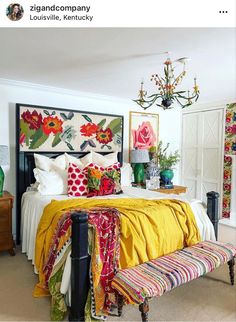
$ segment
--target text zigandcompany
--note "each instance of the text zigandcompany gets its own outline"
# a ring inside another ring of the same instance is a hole
[[[88,13],[90,11],[91,7],[89,6],[72,6],[68,5],[62,6],[55,5],[55,4],[51,6],[40,6],[35,4],[31,6],[30,7],[30,11],[33,12],[38,12],[36,13],[43,12],[57,11],[70,12],[76,12],[76,11],[80,12],[84,12]]]

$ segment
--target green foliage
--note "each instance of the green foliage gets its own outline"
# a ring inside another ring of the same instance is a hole
[[[82,115],[86,121],[87,121],[91,123],[92,123],[92,119],[87,115]]]
[[[164,148],[163,146],[163,142],[161,140],[158,145],[157,152],[158,165],[159,165],[161,171],[163,170],[170,169],[180,161],[180,156],[177,149],[174,153],[167,154],[167,150],[170,144],[168,142],[167,144]]]
[[[40,147],[48,138],[48,136],[47,135],[43,133],[42,129],[40,127],[40,129],[36,131],[34,135],[31,136],[31,142],[29,148],[32,149],[36,149]]]
[[[54,147],[60,143],[61,142],[60,133],[57,133],[54,137],[52,144],[52,147]]]
[[[121,131],[121,118],[115,118],[117,119],[113,119],[108,125],[107,128],[109,128],[112,132],[113,136]]]

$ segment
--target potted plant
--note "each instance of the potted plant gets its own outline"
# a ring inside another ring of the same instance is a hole
[[[173,179],[174,175],[173,170],[173,166],[177,164],[180,160],[180,156],[177,149],[174,153],[171,153],[167,154],[167,148],[168,150],[170,144],[168,143],[164,148],[161,140],[158,145],[157,154],[158,163],[160,170],[160,179],[161,177],[160,184],[161,186],[169,189],[173,188],[173,184],[171,180]]]

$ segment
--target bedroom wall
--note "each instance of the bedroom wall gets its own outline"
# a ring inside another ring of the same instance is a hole
[[[5,168],[6,175],[5,190],[10,191],[14,196],[15,192],[15,103],[20,103],[40,105],[89,111],[124,115],[124,161],[128,161],[129,133],[129,111],[141,111],[131,99],[122,99],[114,97],[110,97],[99,95],[92,93],[85,93],[53,88],[27,83],[4,80],[0,80],[0,144],[7,144],[10,148],[10,167]],[[163,111],[161,108],[148,108],[148,112],[159,113],[159,125],[160,129],[159,134],[160,139],[167,143],[170,142],[171,150],[180,149],[181,123],[181,110],[178,108],[168,111]],[[174,181],[175,185],[179,183],[179,167],[176,167]],[[15,217],[13,214],[13,231],[15,235]]]

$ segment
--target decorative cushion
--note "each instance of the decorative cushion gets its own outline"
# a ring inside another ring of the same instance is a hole
[[[83,196],[87,195],[88,191],[88,178],[87,180],[88,172],[88,166],[83,169],[81,169],[78,165],[71,163],[70,162],[68,169],[68,195],[71,196],[77,196],[75,197]]]
[[[93,165],[93,167],[88,167],[88,197],[99,196],[115,194],[118,194],[122,192],[120,184],[120,163],[118,162],[106,168],[97,165]]]
[[[113,280],[112,285],[126,300],[129,304],[139,304],[144,302],[145,298],[150,298],[156,296],[160,296],[164,293],[180,285],[197,278],[207,273],[212,271],[216,268],[232,259],[236,254],[236,248],[232,245],[218,242],[208,241],[204,241],[195,245],[170,254],[134,267],[119,271]]]

